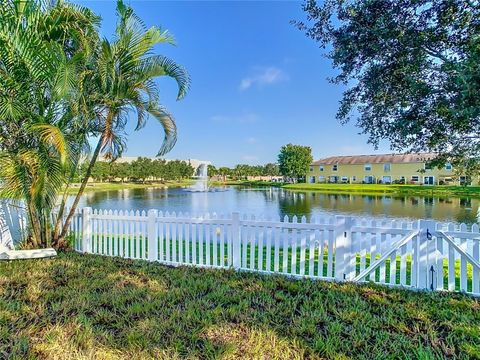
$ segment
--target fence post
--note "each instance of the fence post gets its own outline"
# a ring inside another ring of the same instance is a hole
[[[344,225],[344,243],[345,247],[344,258],[344,280],[350,281],[354,279],[356,274],[356,253],[353,251],[352,228],[354,224],[354,219],[351,217],[346,217]]]
[[[234,269],[240,269],[241,265],[241,258],[240,235],[240,216],[238,212],[233,212],[232,215],[232,265]]]
[[[91,223],[91,216],[92,208],[90,207],[84,207],[82,210],[82,252],[85,253],[91,253],[91,240],[92,236],[91,231],[92,228]]]
[[[147,216],[147,225],[148,257],[148,261],[157,261],[158,253],[158,248],[157,229],[156,222],[158,214],[157,210],[153,209],[149,209]]]
[[[335,279],[338,281],[344,281],[346,278],[345,270],[346,266],[345,260],[345,256],[347,248],[346,226],[346,218],[343,216],[335,216],[335,228],[334,232],[335,242]],[[328,251],[333,251],[333,249],[328,249]]]
[[[435,251],[432,251],[433,243],[433,233],[435,232],[436,226],[435,221],[429,220],[419,220],[418,226],[419,230],[418,241],[418,254],[412,258],[412,266],[416,266],[417,288],[422,289],[430,289],[432,286],[435,287],[434,280],[435,277],[433,273],[437,271],[433,259],[435,255]],[[417,263],[413,263],[415,259]],[[443,272],[443,269],[439,270]]]

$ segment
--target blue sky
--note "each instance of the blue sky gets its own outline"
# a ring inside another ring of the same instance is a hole
[[[301,9],[301,2],[205,1],[130,1],[131,5],[148,26],[156,25],[171,32],[177,40],[177,46],[160,45],[155,51],[170,57],[187,68],[192,78],[192,87],[184,100],[176,102],[176,83],[169,78],[159,79],[162,102],[176,118],[178,126],[178,141],[175,147],[166,157],[184,159],[193,158],[213,161],[216,166],[231,166],[239,163],[260,164],[275,162],[280,147],[287,143],[311,145],[315,159],[331,155],[373,153],[373,147],[366,143],[366,139],[353,124],[343,126],[334,118],[342,88],[328,82],[327,77],[335,74],[329,61],[322,56],[322,52],[314,42],[290,24],[291,20],[304,20],[305,16]],[[159,148],[163,135],[160,125],[151,120],[141,131],[133,132],[133,124],[127,128],[128,146],[125,156],[154,156]],[[102,17],[102,35],[111,39],[116,21],[114,1],[75,1],[89,7]],[[379,150],[388,152],[388,145]]]

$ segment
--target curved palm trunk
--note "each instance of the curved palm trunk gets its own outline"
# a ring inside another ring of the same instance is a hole
[[[60,234],[56,240],[57,245],[64,241],[64,239],[68,231],[70,224],[72,220],[81,197],[87,184],[89,178],[90,178],[93,167],[97,159],[101,149],[102,145],[102,141],[103,137],[100,137],[91,159],[84,178],[70,210],[64,223]]]
[[[31,235],[30,243],[35,247],[33,248],[37,248],[41,242],[41,231],[39,221],[40,221],[38,216],[36,216],[36,211],[35,207],[32,203],[31,201],[28,201],[26,205],[27,207],[28,217],[30,225]]]
[[[67,197],[68,197],[68,189],[73,179],[75,172],[76,171],[72,171],[69,178],[64,191],[62,195],[62,199],[60,204],[58,213],[55,222],[53,235],[52,237],[55,242],[58,237],[58,235],[61,229],[60,229],[65,209]],[[75,167],[76,169],[78,166],[78,162]]]

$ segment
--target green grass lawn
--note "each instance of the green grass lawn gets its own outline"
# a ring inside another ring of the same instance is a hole
[[[173,187],[179,187],[192,185],[194,181],[189,179],[188,180],[157,182],[138,183],[128,182],[120,183],[122,182],[101,182],[103,183],[92,182],[88,183],[85,189],[85,192],[118,190],[129,189],[158,188]],[[68,194],[77,194],[80,184],[73,184],[68,190]]]
[[[480,351],[480,301],[461,294],[435,293],[422,293],[369,285],[340,284],[318,281],[292,280],[279,276],[266,276],[222,270],[207,270],[185,267],[171,268],[147,262],[69,253],[50,260],[31,260],[0,263],[0,358],[90,358],[101,359],[124,358],[220,358],[283,359],[306,358],[413,358],[478,358]]]
[[[397,185],[367,184],[316,184],[298,183],[284,185],[283,188],[291,190],[303,190],[316,191],[330,193],[370,194],[375,195],[397,195],[401,196],[408,195],[437,196],[457,196],[480,197],[480,186],[433,186],[411,185]]]

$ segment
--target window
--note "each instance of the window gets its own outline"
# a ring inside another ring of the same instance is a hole
[[[432,166],[430,162],[426,162],[424,165],[424,169],[427,170],[431,170],[432,168]]]
[[[445,170],[452,170],[453,168],[452,164],[450,163],[446,163],[445,166]]]
[[[315,171],[314,170],[313,166],[310,166],[309,171],[311,172]]]
[[[338,164],[336,164],[332,166],[332,171],[337,171],[338,169]]]
[[[352,182],[356,182],[356,176],[352,176]]]
[[[346,176],[342,176],[341,179],[342,183],[348,183],[348,177]]]
[[[319,184],[320,183],[324,183],[326,181],[325,176],[319,176],[318,179]]]
[[[364,179],[364,183],[369,184],[375,183],[374,182],[374,177],[372,176],[365,176]]]
[[[364,170],[367,171],[371,171],[372,167],[371,168],[371,164],[365,164],[364,166]]]
[[[322,173],[324,170],[324,166],[320,166],[319,168]]]
[[[418,182],[419,180],[419,176],[412,176],[411,179],[412,182]]]
[[[391,170],[391,164],[389,163],[385,163],[384,166],[384,172],[390,172]]]

